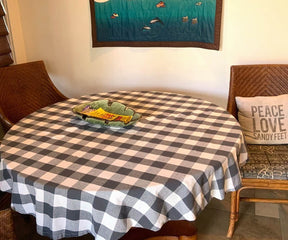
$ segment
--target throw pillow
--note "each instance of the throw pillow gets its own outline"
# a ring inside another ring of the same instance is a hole
[[[250,144],[288,144],[288,94],[283,95],[275,96],[240,97],[236,97],[236,102],[238,110],[238,119],[244,134],[246,142]]]

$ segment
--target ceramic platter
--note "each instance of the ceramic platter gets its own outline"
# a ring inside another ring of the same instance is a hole
[[[141,118],[141,114],[137,113],[132,109],[123,104],[118,102],[114,102],[107,99],[99,100],[98,101],[88,102],[75,106],[72,110],[73,113],[81,119],[89,123],[94,124],[99,124],[104,126],[119,127],[123,127],[128,126],[134,124]]]

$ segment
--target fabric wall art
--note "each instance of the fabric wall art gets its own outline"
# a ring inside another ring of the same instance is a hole
[[[92,31],[92,37],[93,47],[108,47],[119,46],[142,47],[197,47],[209,49],[219,50],[220,35],[222,6],[222,0],[90,0]]]

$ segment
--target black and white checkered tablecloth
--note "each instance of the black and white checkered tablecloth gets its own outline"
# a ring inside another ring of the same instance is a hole
[[[132,226],[158,230],[167,220],[195,220],[196,216],[208,203],[212,197],[223,199],[225,192],[233,191],[240,186],[239,165],[247,160],[247,154],[241,130],[235,119],[223,109],[209,102],[174,93],[152,92],[132,92],[120,91],[109,93],[101,93],[65,101],[42,109],[21,120],[18,124],[14,125],[6,135],[1,146],[0,186],[2,191],[12,192],[12,208],[21,213],[33,214],[36,218],[38,233],[54,239],[83,235],[89,232],[98,240],[120,239]],[[81,103],[107,98],[127,105],[143,115],[142,119],[131,128],[112,128],[89,124],[72,115],[71,108]]]

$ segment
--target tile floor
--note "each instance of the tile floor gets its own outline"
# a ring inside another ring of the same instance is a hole
[[[288,240],[288,205],[259,203],[256,203],[256,208],[254,203],[248,203],[240,202],[240,217],[238,223],[236,224],[235,231],[231,240],[254,240],[258,239],[265,240]],[[216,199],[213,199],[204,210],[204,211],[200,213],[195,223],[198,230],[198,240],[218,240],[227,239],[226,234],[228,229],[229,223],[230,194],[227,194],[224,200],[220,201]],[[258,195],[267,195],[267,190],[262,192],[257,192]],[[269,216],[262,216],[267,215]]]

